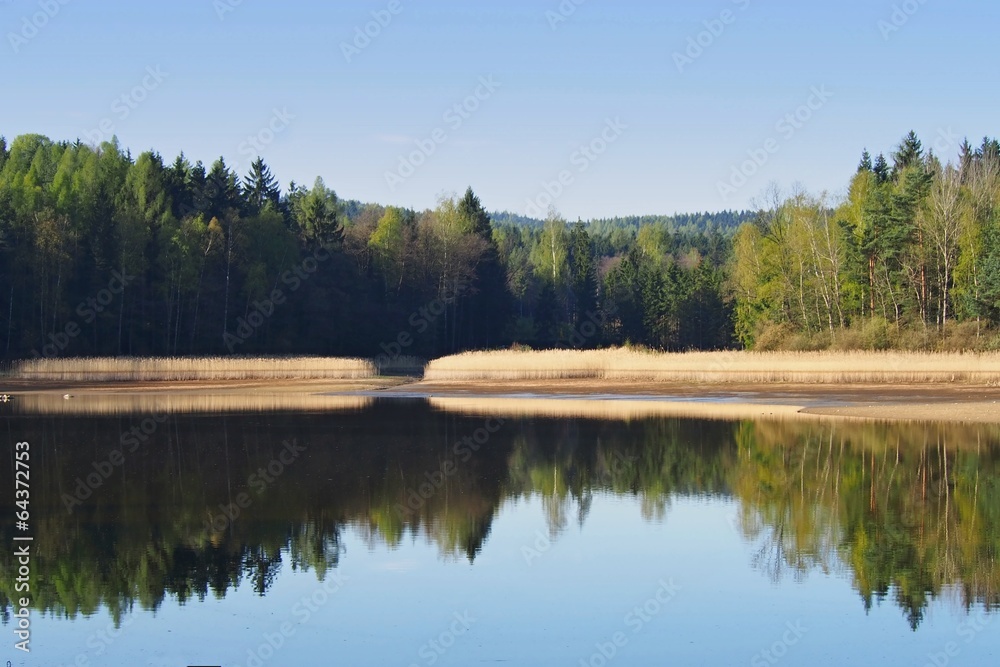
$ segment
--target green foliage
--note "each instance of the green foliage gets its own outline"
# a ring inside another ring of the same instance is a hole
[[[280,188],[269,168],[259,156],[251,165],[250,171],[244,179],[243,188],[243,193],[248,213],[253,214],[259,213],[269,202],[276,210],[280,203]]]
[[[1000,144],[988,138],[977,149],[965,142],[957,165],[942,165],[911,132],[891,156],[863,154],[843,202],[797,192],[762,211],[604,219],[570,225],[554,211],[545,222],[488,212],[471,187],[460,197],[444,197],[434,210],[413,211],[343,200],[319,178],[308,188],[291,183],[283,196],[269,167],[258,157],[242,179],[221,158],[208,166],[180,155],[167,164],[153,151],[133,157],[112,141],[95,148],[27,134],[0,144],[0,274],[8,288],[0,315],[4,356],[229,353],[222,336],[238,329],[277,290],[286,303],[245,339],[238,353],[286,352],[375,356],[404,339],[407,354],[426,357],[467,349],[504,347],[518,340],[540,347],[590,347],[626,343],[673,350],[785,344],[798,348],[963,345],[952,325],[975,321],[975,345],[987,346],[1000,322]],[[78,306],[106,290],[116,271],[131,277],[110,302],[80,314]],[[56,346],[70,325],[80,326],[80,334]]]
[[[337,244],[342,240],[343,232],[337,197],[334,191],[326,187],[322,178],[317,177],[311,190],[301,188],[292,193],[289,198],[294,221],[300,237],[309,244],[326,246]]]
[[[925,155],[920,140],[911,131],[895,151],[892,171],[881,154],[873,163],[866,150],[843,202],[832,212],[822,199],[813,201],[800,193],[788,198],[771,211],[764,211],[754,225],[745,224],[735,235],[730,271],[730,293],[735,300],[735,331],[745,346],[808,347],[828,345],[840,349],[882,349],[896,345],[917,349],[953,346],[986,347],[989,327],[1000,324],[1000,298],[995,276],[1000,274],[1000,243],[995,236],[997,204],[1000,199],[1000,161],[993,140],[986,139],[976,152],[966,143],[958,165],[942,165],[935,156]],[[976,341],[958,340],[952,324],[975,321]]]

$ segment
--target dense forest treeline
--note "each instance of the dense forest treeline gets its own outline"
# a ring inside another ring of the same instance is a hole
[[[911,131],[888,160],[881,153],[874,160],[866,150],[842,202],[798,192],[784,199],[774,195],[770,206],[735,235],[730,281],[736,301],[736,328],[742,343],[759,348],[887,348],[997,348],[1000,338],[987,334],[1000,320],[1000,142],[986,137],[978,149],[964,141],[955,162],[942,163]]]
[[[470,187],[462,197],[444,197],[434,210],[417,211],[342,200],[319,178],[309,187],[291,183],[285,189],[258,157],[246,175],[235,174],[221,158],[208,166],[180,155],[170,164],[152,150],[134,157],[112,140],[97,147],[27,135],[0,144],[0,352],[3,358],[111,355],[302,354],[433,357],[462,350],[523,344],[535,347],[591,347],[631,343],[669,350],[745,347],[916,347],[993,345],[990,327],[1000,321],[1000,237],[996,212],[1000,193],[999,144],[989,138],[976,150],[966,142],[956,164],[944,165],[910,133],[889,161],[865,155],[843,203],[798,192],[784,200],[777,195],[758,212],[631,217],[568,223],[554,212],[543,222],[505,213],[490,215]]]
[[[570,225],[554,215],[541,226],[494,224],[470,187],[463,198],[444,198],[436,209],[422,212],[342,201],[318,178],[309,188],[293,183],[283,192],[267,165],[258,158],[244,177],[232,172],[221,158],[209,167],[179,156],[169,165],[153,151],[135,157],[112,142],[96,147],[27,135],[0,144],[0,328],[0,353],[7,359],[40,356],[240,354],[438,355],[464,349],[510,345],[568,346],[586,321],[604,322],[599,334],[576,342],[585,346],[633,341],[668,347],[720,347],[731,343],[730,314],[720,294],[734,214],[724,214],[714,228],[701,231],[693,218],[647,224]]]
[[[750,564],[774,580],[833,572],[853,586],[866,610],[884,600],[899,607],[911,627],[917,627],[935,598],[953,598],[966,607],[1000,608],[1000,430],[991,425],[777,422],[707,422],[659,417],[633,420],[510,418],[479,451],[454,449],[455,443],[484,426],[483,417],[449,414],[422,400],[399,404],[380,400],[358,411],[233,415],[171,415],[134,449],[120,445],[121,436],[150,417],[10,416],[19,433],[32,443],[32,517],[36,528],[31,587],[35,608],[61,616],[90,615],[105,607],[118,622],[133,608],[157,609],[167,601],[226,596],[243,585],[264,596],[283,572],[306,571],[323,580],[346,558],[359,558],[345,543],[358,540],[404,550],[414,541],[434,543],[443,557],[474,560],[509,548],[509,538],[489,543],[496,518],[522,501],[537,500],[554,545],[566,531],[587,530],[589,513],[599,497],[613,495],[650,521],[669,520],[671,502],[688,497],[729,498],[739,503],[733,529],[753,548]],[[12,549],[0,554],[0,623],[8,623],[17,565]],[[9,542],[15,531],[13,496],[0,498],[0,536]],[[301,451],[268,482],[259,475],[284,451],[290,441]],[[113,449],[124,453],[124,464],[94,477]],[[447,462],[455,466],[428,491],[426,484]],[[234,514],[233,503],[243,491],[255,500]],[[0,456],[0,475],[13,474],[13,458]]]

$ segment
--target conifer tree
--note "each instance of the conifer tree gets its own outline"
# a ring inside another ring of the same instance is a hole
[[[280,186],[269,168],[259,156],[251,165],[250,170],[243,182],[243,193],[247,214],[256,215],[269,203],[277,210],[280,198]]]
[[[858,168],[858,172],[871,172],[873,168],[872,162],[870,154],[866,148],[863,152],[861,160]]]

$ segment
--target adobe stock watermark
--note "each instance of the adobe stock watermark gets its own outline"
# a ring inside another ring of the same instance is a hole
[[[621,121],[620,117],[606,119],[604,128],[592,139],[572,153],[569,158],[570,168],[560,170],[553,181],[543,180],[541,184],[542,191],[535,196],[526,200],[526,216],[544,219],[550,207],[576,182],[577,176],[586,173],[600,157],[604,155],[613,144],[617,142],[629,127]]]
[[[899,31],[909,23],[909,22],[929,0],[906,0],[899,4],[894,4],[892,8],[892,12],[888,20],[882,19],[879,21],[877,26],[881,34],[884,41],[888,42],[893,34]]]
[[[92,325],[97,319],[99,313],[103,313],[115,300],[116,296],[122,294],[129,283],[135,280],[136,276],[123,273],[115,270],[106,288],[98,292],[96,296],[87,299],[79,303],[75,310],[76,315],[88,325]],[[60,331],[48,334],[49,343],[43,345],[41,351],[33,348],[31,354],[33,358],[56,358],[69,347],[73,340],[84,331],[76,320],[69,320]]]
[[[526,564],[530,567],[539,559],[550,551],[554,545],[553,537],[540,530],[536,530],[533,543],[522,545],[521,554]],[[626,455],[616,450],[606,465],[605,473],[610,477],[612,481],[633,470],[638,458],[634,455]]]
[[[725,9],[715,18],[703,21],[704,30],[688,38],[686,48],[682,51],[675,51],[672,56],[679,73],[683,74],[686,68],[692,65],[706,53],[726,31],[728,27],[738,22],[739,14],[730,9]],[[736,5],[740,11],[744,11],[750,7],[752,0],[731,0],[732,4]]]
[[[239,7],[243,4],[244,0],[213,0],[213,7],[219,20],[224,21],[227,14],[234,12]]]
[[[111,115],[100,120],[95,129],[84,132],[85,138],[96,147],[115,136],[116,123],[125,122],[139,106],[148,99],[151,93],[158,89],[163,82],[168,78],[169,74],[162,72],[160,65],[146,67],[144,76],[139,84],[114,99],[110,105]]]
[[[922,667],[947,667],[953,663],[954,659],[959,657],[962,652],[963,644],[967,646],[973,643],[987,628],[993,622],[993,616],[980,609],[978,615],[974,617],[971,616],[957,627],[956,634],[962,641],[962,645],[957,641],[948,641],[941,650],[927,654],[927,660]]]
[[[271,116],[257,131],[247,135],[245,140],[240,143],[236,148],[240,156],[251,162],[262,155],[267,147],[276,141],[278,136],[287,130],[296,116],[290,113],[286,107],[281,109],[276,108],[272,110]],[[218,196],[221,191],[225,190],[228,186],[224,179],[218,178],[209,178],[206,183],[205,196],[210,199]],[[183,204],[180,211],[182,217],[200,212],[187,204]],[[228,168],[238,176],[243,164],[240,160],[235,160]]]
[[[569,343],[573,346],[579,348],[584,346],[588,341],[602,332],[607,322],[619,312],[616,304],[612,304],[607,310],[588,311],[584,320],[576,325],[569,337]]]
[[[562,0],[556,10],[547,10],[545,16],[551,30],[554,31],[558,29],[559,25],[568,21],[576,12],[578,8],[587,2],[587,0]]]
[[[268,296],[263,299],[254,301],[248,315],[238,317],[235,333],[224,332],[223,341],[230,353],[234,353],[237,346],[243,344],[257,333],[260,328],[274,315],[279,306],[284,305],[287,301],[287,294],[283,288],[275,287]],[[312,254],[296,266],[283,272],[279,277],[282,284],[287,287],[289,293],[294,293],[317,272],[321,264],[329,260],[332,256],[328,246],[319,245]]]
[[[468,633],[476,621],[468,610],[461,613],[453,613],[453,619],[447,629],[442,632],[436,637],[426,642],[418,651],[418,655],[426,666],[435,665],[444,655],[447,651],[457,643],[458,639]],[[411,663],[409,667],[419,667],[419,663]]]
[[[135,622],[135,615],[127,614],[122,617],[120,624],[116,626],[114,621],[108,622],[106,626],[91,633],[84,642],[87,649],[77,654],[72,662],[64,667],[91,667],[90,652],[96,657],[102,657],[108,650]]]
[[[490,99],[502,85],[491,75],[479,77],[479,84],[470,95],[443,112],[442,119],[448,129],[437,127],[424,138],[414,140],[415,150],[398,157],[398,164],[395,170],[387,170],[383,176],[391,192],[395,192],[397,188],[405,183],[450,138],[448,131],[456,132],[481,108],[482,104]]]
[[[792,647],[796,646],[808,631],[802,624],[801,620],[786,623],[786,629],[780,638],[767,648],[763,649],[751,658],[751,667],[767,667],[775,665],[788,655]]]
[[[406,504],[397,503],[394,508],[399,516],[407,516],[420,511],[426,504],[445,484],[447,480],[457,474],[461,465],[469,462],[472,458],[504,424],[506,420],[498,418],[490,418],[471,434],[453,443],[449,455],[441,463],[439,469],[425,473],[425,480],[415,489],[411,489],[405,498]]]
[[[296,633],[299,626],[306,625],[320,609],[327,605],[332,598],[341,590],[351,577],[335,571],[332,575],[327,578],[308,595],[303,596],[295,602],[290,611],[291,618],[281,622],[273,632],[265,632],[260,635],[262,640],[257,646],[247,650],[246,667],[262,667],[280,651]]]
[[[9,32],[7,36],[14,54],[18,54],[21,48],[37,37],[40,33],[60,12],[63,6],[67,5],[73,0],[40,0],[36,3],[39,10],[30,15],[23,16],[19,32]]]
[[[550,551],[553,546],[552,538],[541,530],[536,530],[533,543],[528,545],[521,546],[521,554],[527,566],[532,566],[534,562]]]
[[[384,9],[373,11],[371,13],[372,20],[364,24],[355,27],[353,39],[351,42],[340,42],[341,52],[348,64],[352,63],[353,59],[358,56],[380,37],[385,29],[389,27],[395,18],[403,12],[404,8],[401,0],[391,0]]]
[[[61,497],[68,514],[72,514],[75,507],[81,505],[87,500],[110,479],[116,470],[124,465],[127,454],[133,454],[156,432],[160,425],[168,421],[168,415],[163,413],[145,419],[120,436],[119,447],[110,451],[106,457],[92,463],[93,471],[83,477],[77,477],[73,494],[63,493]]]
[[[938,128],[937,133],[934,139],[932,147],[937,155],[943,156],[957,147],[962,140],[962,136],[954,132],[953,128],[950,126],[946,128]]]
[[[747,151],[748,159],[737,165],[733,165],[729,179],[717,182],[717,189],[724,203],[728,198],[747,184],[782,148],[782,142],[790,141],[835,95],[824,85],[812,87],[809,96],[804,103],[778,120],[774,127],[779,136],[766,139],[761,146]]]
[[[383,352],[375,358],[375,364],[380,369],[391,365],[393,361],[399,359],[416,340],[410,331],[414,331],[419,335],[426,333],[430,328],[445,312],[448,306],[453,304],[469,289],[469,285],[464,281],[459,281],[454,288],[448,289],[432,301],[413,312],[409,317],[407,321],[412,329],[399,332],[394,340],[388,343],[380,342],[380,348]]]
[[[290,466],[295,463],[307,448],[298,444],[296,439],[283,441],[284,449],[264,467],[260,468],[246,479],[246,486],[256,495],[251,495],[247,491],[240,492],[232,502],[219,505],[220,513],[216,514],[205,520],[205,528],[207,532],[221,533],[240,517],[244,510],[248,509],[286,470]]]
[[[274,108],[270,118],[254,133],[248,134],[245,140],[241,142],[237,148],[239,155],[251,162],[258,157],[262,155],[267,147],[274,143],[278,136],[285,132],[291,126],[291,121],[295,120],[296,116],[290,113],[286,107],[281,109]],[[238,173],[242,163],[238,160],[231,166],[234,172]]]
[[[619,655],[620,651],[625,648],[633,637],[637,635],[657,616],[663,611],[667,604],[673,600],[682,589],[672,578],[668,580],[660,579],[657,591],[648,599],[643,604],[637,605],[625,615],[623,622],[630,634],[623,630],[615,632],[607,641],[599,642],[595,645],[595,650],[588,658],[579,660],[580,667],[604,667]]]

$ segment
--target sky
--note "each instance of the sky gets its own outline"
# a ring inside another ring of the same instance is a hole
[[[978,0],[844,0],[834,3],[751,0],[668,2],[629,0],[340,0],[332,2],[241,0],[179,0],[161,3],[71,0],[0,0],[0,133],[9,139],[28,132],[94,144],[114,136],[135,155],[152,148],[170,162],[180,153],[209,164],[221,156],[242,174],[259,153],[282,183],[311,184],[318,175],[343,198],[423,209],[471,185],[487,208],[543,217],[551,207],[568,219],[753,208],[770,184],[842,197],[863,149],[889,154],[911,128],[942,158],[955,158],[961,139],[998,135],[995,111],[1000,101],[994,41],[1000,6]]]

